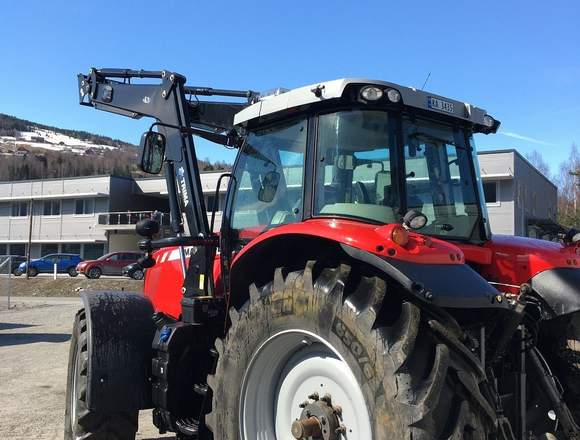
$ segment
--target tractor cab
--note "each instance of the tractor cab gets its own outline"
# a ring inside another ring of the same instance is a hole
[[[243,242],[270,228],[314,218],[344,218],[377,225],[399,223],[407,212],[414,210],[424,217],[420,223],[420,233],[445,239],[480,243],[489,238],[490,234],[473,142],[473,133],[495,131],[500,124],[482,111],[465,104],[444,100],[426,93],[375,81],[346,79],[307,87],[264,98],[236,115],[236,126],[244,129],[246,134],[234,169],[234,190],[229,194],[226,218],[239,241]],[[459,106],[461,117],[454,116]]]

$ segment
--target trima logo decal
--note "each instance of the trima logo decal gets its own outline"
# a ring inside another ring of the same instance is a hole
[[[189,203],[189,199],[185,178],[185,172],[183,167],[179,167],[177,171],[177,175],[181,192],[182,197],[184,204],[185,208]]]

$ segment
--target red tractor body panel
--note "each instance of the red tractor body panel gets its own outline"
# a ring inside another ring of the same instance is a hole
[[[285,235],[303,235],[317,237],[344,244],[382,256],[404,261],[427,264],[463,264],[465,260],[463,253],[458,247],[451,243],[410,232],[407,246],[401,246],[395,243],[391,237],[393,229],[401,225],[395,224],[378,226],[350,220],[329,218],[327,219],[313,219],[303,222],[285,225],[269,230],[250,241],[235,257],[232,264],[235,265],[238,259],[249,252],[257,245],[267,240]],[[183,281],[178,247],[167,247],[155,252],[154,257],[156,264],[146,272],[144,293],[152,302],[156,310],[178,319],[181,312],[182,285]],[[213,271],[217,293],[220,294],[221,283],[219,259],[219,254],[215,259]],[[188,256],[191,248],[186,248],[186,254]]]
[[[181,306],[183,278],[178,247],[168,247],[159,250],[154,253],[153,257],[157,263],[151,268],[147,269],[144,285],[144,295],[150,299],[154,307],[155,311],[164,313],[178,320],[181,314]],[[214,268],[213,273],[216,285],[217,295],[221,294],[221,283],[219,258],[219,254],[214,261]],[[186,265],[189,265],[189,256],[192,248],[185,248],[186,252]]]
[[[317,218],[298,223],[294,223],[278,227],[264,233],[253,240],[238,253],[234,259],[233,264],[247,252],[251,252],[254,246],[266,240],[283,235],[304,235],[318,237],[344,244],[382,256],[416,263],[433,264],[460,264],[464,262],[463,252],[455,245],[438,239],[432,238],[410,231],[408,245],[402,246],[395,243],[391,237],[394,228],[400,228],[400,224],[378,225],[366,224],[358,221],[332,218]]]
[[[532,277],[546,270],[557,268],[575,268],[580,270],[580,246],[570,245],[523,237],[495,235],[481,247],[464,244],[457,244],[463,251],[468,262],[480,265],[480,274],[489,281],[516,286],[529,282]],[[506,286],[502,290],[510,290],[515,294],[519,289]]]

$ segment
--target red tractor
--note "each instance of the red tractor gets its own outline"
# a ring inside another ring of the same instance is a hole
[[[465,103],[383,81],[340,79],[264,96],[251,92],[187,86],[185,77],[173,72],[93,68],[88,75],[79,75],[80,104],[134,118],[149,117],[155,121],[141,139],[141,170],[155,174],[164,171],[170,201],[172,237],[154,240],[159,225],[151,219],[137,225],[145,255],[139,262],[147,271],[143,295],[109,292],[83,294],[83,309],[77,313],[71,345],[65,427],[65,439],[134,439],[139,411],[153,407],[153,422],[161,432],[175,432],[180,439],[244,440],[495,439],[577,438],[580,431],[576,421],[580,414],[580,234],[571,229],[560,243],[491,235],[472,135],[495,133],[500,123],[481,109]],[[232,172],[223,175],[218,184],[229,182],[219,235],[205,209],[193,135],[239,150]],[[200,97],[227,97],[226,103]]]

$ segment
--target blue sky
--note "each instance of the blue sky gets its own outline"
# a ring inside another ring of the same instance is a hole
[[[147,123],[100,112],[77,105],[76,75],[92,66],[173,70],[185,74],[191,84],[225,88],[264,90],[280,86],[292,87],[345,76],[371,77],[420,88],[429,72],[432,74],[425,89],[482,107],[502,121],[501,135],[477,137],[479,149],[516,148],[525,154],[537,148],[555,172],[559,163],[567,158],[572,142],[580,143],[580,3],[576,1],[446,1],[295,1],[291,2],[257,1],[102,1],[98,2],[10,0],[3,2],[0,29],[0,112],[63,128],[81,129],[137,143]],[[231,160],[233,153],[208,143],[198,143],[198,157]]]

